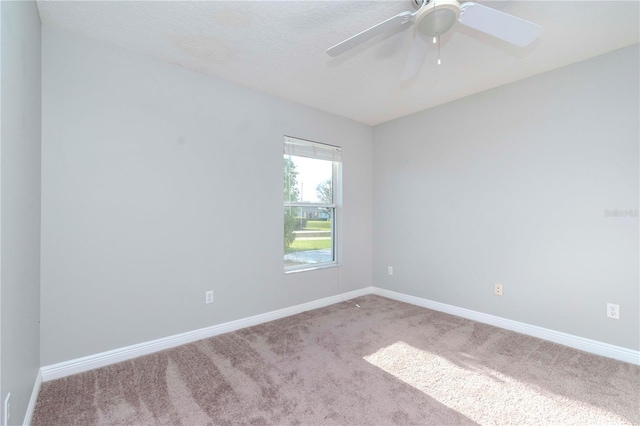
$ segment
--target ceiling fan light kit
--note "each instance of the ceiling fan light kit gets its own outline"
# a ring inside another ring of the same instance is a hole
[[[431,2],[417,11],[415,18],[415,27],[417,32],[426,37],[435,37],[443,34],[451,28],[460,17],[460,4],[455,0],[441,0]]]
[[[326,52],[331,56],[337,56],[358,45],[378,35],[400,26],[410,23],[415,24],[414,39],[402,76],[403,81],[409,80],[416,77],[427,53],[427,39],[432,38],[438,38],[452,28],[456,22],[520,47],[526,47],[543,33],[543,27],[539,25],[486,6],[472,2],[465,2],[461,4],[456,0],[422,0],[419,4],[417,0],[411,0],[420,6],[416,12],[403,12],[361,32],[329,48]]]

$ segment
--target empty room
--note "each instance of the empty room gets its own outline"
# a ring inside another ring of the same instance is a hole
[[[2,425],[442,425],[446,424],[567,425],[640,424],[640,1],[491,1],[421,0],[367,1],[20,1],[0,0],[0,415]]]

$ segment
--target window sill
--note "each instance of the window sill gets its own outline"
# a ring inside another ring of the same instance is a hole
[[[292,269],[285,269],[284,271],[285,275],[288,274],[311,271],[320,269],[324,269],[337,267],[341,266],[336,262],[329,263],[325,263],[318,265],[305,265],[298,268]]]

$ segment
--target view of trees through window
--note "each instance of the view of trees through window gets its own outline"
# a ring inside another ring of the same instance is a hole
[[[298,266],[331,262],[335,261],[334,248],[334,220],[335,214],[334,191],[334,162],[325,160],[284,154],[284,259],[285,267],[294,268]]]

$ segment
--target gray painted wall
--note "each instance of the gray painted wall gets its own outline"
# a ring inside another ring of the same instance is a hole
[[[640,345],[638,217],[605,217],[605,209],[639,209],[639,49],[637,45],[377,126],[374,131],[374,286],[638,350]],[[606,319],[606,302],[621,304],[621,320]],[[492,295],[495,281],[504,284],[504,297]],[[387,276],[386,265],[394,266],[394,276]]]
[[[0,223],[1,264],[0,287],[1,347],[0,358],[1,378],[0,386],[3,403],[7,393],[11,391],[11,424],[22,424],[39,368],[40,336],[39,326],[40,308],[40,190],[41,118],[41,23],[35,2],[15,2],[1,1],[0,5],[1,23],[1,84],[0,91],[2,95],[0,162],[1,175],[0,198],[1,202]]]
[[[94,41],[44,27],[43,34],[42,267],[42,366],[246,317],[372,285],[372,128],[366,126]],[[282,154],[283,134],[343,146],[343,261],[341,287],[336,268],[284,275],[282,253]],[[213,289],[215,304],[204,305],[204,292]]]

